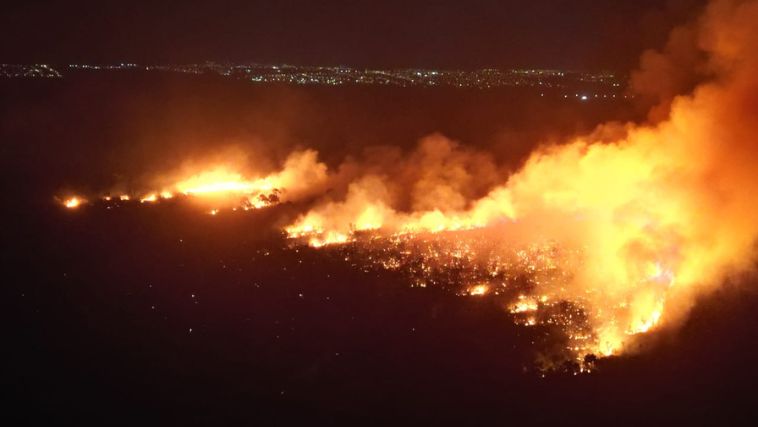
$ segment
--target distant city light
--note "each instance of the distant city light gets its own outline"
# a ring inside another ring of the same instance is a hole
[[[306,85],[374,85],[408,87],[450,87],[484,89],[504,87],[531,87],[540,89],[540,96],[546,96],[545,90],[555,90],[557,97],[572,89],[591,89],[599,97],[598,93],[604,93],[601,97],[614,96],[621,91],[621,84],[615,75],[605,72],[575,72],[563,70],[535,69],[485,69],[468,71],[456,70],[409,69],[358,69],[341,66],[309,66],[250,64],[222,64],[211,62],[180,65],[140,65],[135,63],[123,62],[115,64],[68,64],[65,71],[60,72],[47,64],[20,65],[14,64],[0,64],[0,77],[51,78],[60,78],[70,72],[91,72],[117,70],[133,70],[171,72],[191,74],[212,74],[257,83],[276,83]],[[589,96],[582,95],[581,101],[589,100]]]

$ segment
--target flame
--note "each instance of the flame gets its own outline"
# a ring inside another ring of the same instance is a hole
[[[155,193],[150,193],[140,198],[140,203],[152,203],[158,201],[158,195]]]
[[[86,200],[82,198],[77,196],[74,196],[64,200],[63,203],[64,207],[68,208],[69,209],[75,209],[82,205],[82,204],[86,203]]]
[[[191,167],[183,167],[180,172],[156,175],[153,188],[133,193],[120,193],[116,196],[106,194],[96,198],[107,203],[115,201],[126,202],[137,200],[141,203],[155,203],[180,197],[197,201],[217,212],[220,206],[249,210],[266,208],[284,201],[296,200],[322,191],[328,181],[327,168],[323,163],[318,162],[317,154],[314,150],[294,151],[286,160],[281,170],[268,174],[246,171],[234,161],[225,162],[193,163]]]
[[[536,299],[529,298],[524,295],[519,295],[518,300],[510,309],[511,313],[523,313],[538,310],[539,307]]]
[[[264,193],[272,191],[276,188],[274,184],[267,179],[247,180],[239,173],[222,167],[215,169],[199,173],[177,183],[173,187],[182,194],[200,196],[207,195],[230,194],[243,194]]]

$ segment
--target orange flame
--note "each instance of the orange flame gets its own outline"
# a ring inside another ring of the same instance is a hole
[[[156,203],[180,196],[213,205],[213,210],[217,212],[220,205],[247,210],[264,208],[285,201],[295,200],[320,192],[328,180],[326,165],[317,161],[317,152],[310,150],[293,152],[286,160],[281,170],[264,176],[254,173],[245,174],[240,167],[232,163],[214,163],[186,169],[181,172],[161,176],[154,181],[160,182],[151,189],[135,193],[120,193],[116,196],[107,194],[98,198],[105,202],[139,200],[140,203]]]
[[[86,200],[82,198],[77,196],[74,196],[64,200],[63,203],[64,207],[68,208],[69,209],[75,209],[82,205],[82,204],[86,203]]]

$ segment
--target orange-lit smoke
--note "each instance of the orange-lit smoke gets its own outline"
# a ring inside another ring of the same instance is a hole
[[[440,135],[432,135],[422,140],[415,152],[395,163],[381,162],[380,166],[366,165],[367,173],[360,176],[348,184],[344,200],[326,202],[304,215],[285,230],[292,237],[310,237],[311,245],[316,246],[349,241],[353,232],[378,231],[389,234],[396,233],[433,232],[468,229],[482,227],[511,216],[511,206],[499,203],[504,195],[496,191],[478,201],[469,210],[465,210],[472,200],[497,183],[500,176],[491,159],[486,155],[462,148],[456,143]],[[397,208],[404,205],[409,208],[402,212]]]
[[[697,22],[675,32],[665,52],[644,54],[642,69],[634,76],[636,88],[664,79],[659,89],[661,105],[652,124],[606,124],[592,134],[558,146],[545,147],[532,154],[524,166],[500,186],[493,186],[484,197],[472,197],[471,188],[492,179],[482,176],[473,158],[439,135],[424,143],[406,163],[414,174],[369,170],[351,182],[343,198],[326,200],[285,228],[292,237],[306,237],[314,247],[352,241],[364,230],[388,237],[484,228],[492,229],[487,238],[494,241],[517,244],[527,241],[549,242],[581,252],[582,260],[563,282],[540,282],[513,307],[515,312],[531,312],[543,296],[581,304],[591,326],[590,344],[581,351],[606,355],[622,353],[637,334],[681,320],[697,298],[730,278],[753,267],[758,226],[758,37],[758,1],[715,0]],[[698,78],[702,81],[690,94],[673,96],[682,87],[678,81]],[[482,294],[475,287],[469,293]]]

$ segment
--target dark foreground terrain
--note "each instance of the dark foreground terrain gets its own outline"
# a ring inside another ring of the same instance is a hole
[[[385,89],[258,88],[220,81],[123,76],[61,82],[2,82],[3,295],[4,417],[13,425],[28,423],[66,424],[76,421],[105,425],[161,424],[252,425],[390,424],[445,425],[548,423],[555,425],[666,425],[750,423],[755,408],[758,350],[756,279],[746,278],[701,301],[678,332],[660,332],[641,354],[603,360],[592,375],[552,374],[542,378],[531,365],[547,330],[514,326],[509,314],[494,300],[459,297],[441,290],[412,288],[393,273],[366,271],[328,253],[293,247],[274,230],[277,219],[298,210],[289,204],[251,213],[230,213],[213,217],[181,203],[108,210],[94,207],[69,212],[54,203],[52,196],[62,188],[89,188],[188,151],[205,152],[226,140],[262,140],[273,155],[299,144],[319,147],[330,162],[364,145],[394,143],[407,147],[434,130],[480,147],[491,147],[502,163],[517,165],[537,139],[583,131],[608,118],[635,118],[629,106],[564,104],[501,93],[419,91],[410,96]]]

